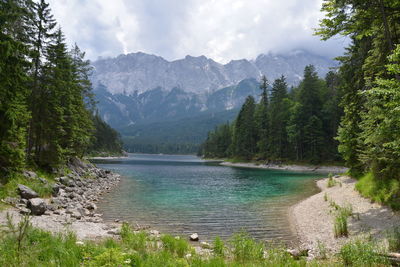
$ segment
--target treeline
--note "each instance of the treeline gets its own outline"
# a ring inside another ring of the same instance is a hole
[[[339,106],[340,93],[337,86],[338,78],[334,72],[329,72],[323,80],[319,78],[313,66],[305,67],[303,80],[298,87],[289,90],[284,76],[275,80],[270,87],[267,80],[264,76],[261,81],[261,98],[258,104],[251,95],[247,98],[236,119],[233,123],[220,126],[208,134],[208,138],[202,145],[200,153],[209,158],[234,158],[244,160],[256,159],[260,160],[285,161],[292,160],[315,163],[340,160],[335,139],[342,110]]]
[[[88,77],[91,70],[89,61],[85,60],[83,52],[75,45],[72,49],[68,49],[63,33],[53,17],[48,4],[43,0],[37,2],[28,0],[5,0],[0,2],[0,171],[3,177],[20,171],[27,165],[49,168],[58,167],[65,163],[72,157],[82,157],[90,147],[94,140],[95,125],[99,125],[98,118],[93,120],[93,114],[95,107],[91,90],[91,84]]]
[[[358,185],[361,192],[377,201],[387,203],[400,209],[400,63],[400,1],[392,0],[380,0],[366,1],[346,0],[342,1],[326,0],[321,9],[327,14],[320,24],[320,29],[316,32],[325,40],[338,35],[347,36],[351,41],[344,55],[338,58],[341,65],[339,69],[340,87],[343,92],[342,104],[344,112],[338,134],[339,150],[346,162],[353,176],[359,177],[369,172],[369,175],[365,175]]]
[[[152,139],[147,140],[145,139],[140,139],[139,141],[134,137],[126,136],[122,138],[123,142],[123,146],[124,150],[130,153],[134,153],[163,154],[196,154],[199,149],[199,144],[187,143],[182,143],[160,142],[156,142]]]

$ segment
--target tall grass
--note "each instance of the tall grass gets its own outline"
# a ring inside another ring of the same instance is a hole
[[[393,179],[381,180],[383,179],[377,179],[371,171],[360,178],[355,187],[363,196],[369,198],[375,202],[387,205],[396,210],[400,210],[400,181]]]
[[[388,232],[388,247],[390,251],[396,252],[400,252],[400,226],[396,226],[398,227],[395,227]]]
[[[357,239],[346,244],[340,249],[339,256],[342,262],[346,266],[380,266],[389,265],[388,260],[382,256],[384,253],[383,249],[373,242],[369,240]]]
[[[335,238],[344,237],[348,237],[349,234],[348,229],[348,217],[352,216],[353,210],[351,205],[346,205],[342,207],[338,205],[335,202],[334,206],[337,211],[336,212],[334,219],[334,234]]]

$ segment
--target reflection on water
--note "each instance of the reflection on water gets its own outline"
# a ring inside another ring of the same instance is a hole
[[[220,166],[215,163],[205,162],[194,156],[148,155],[131,155],[125,159],[102,160],[97,162],[98,167],[110,169],[124,175],[123,179],[119,186],[104,198],[99,205],[101,212],[106,220],[122,219],[143,225],[149,225],[155,229],[173,234],[184,235],[196,232],[204,239],[211,239],[218,235],[225,238],[243,229],[259,240],[268,240],[275,239],[289,240],[293,237],[289,227],[287,215],[288,207],[297,201],[317,191],[313,180],[324,175],[315,174],[270,170],[249,169]]]

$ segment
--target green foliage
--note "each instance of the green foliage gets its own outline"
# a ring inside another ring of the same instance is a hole
[[[49,171],[63,166],[73,157],[83,157],[92,141],[93,125],[91,114],[94,110],[94,104],[89,77],[91,69],[90,62],[84,59],[85,54],[75,45],[73,49],[69,51],[61,29],[56,28],[57,24],[46,1],[9,0],[0,2],[0,158],[0,175],[2,183],[6,183],[21,172],[27,166],[38,168],[45,168]],[[116,143],[121,147],[116,135],[107,136],[109,143]]]
[[[239,158],[247,159],[251,159],[256,151],[256,125],[254,120],[254,116],[255,108],[256,107],[254,98],[250,95],[246,100],[241,109],[235,122],[233,133],[232,150],[235,156]]]
[[[93,138],[94,140],[91,145],[88,149],[89,150],[88,154],[96,155],[102,152],[105,152],[117,155],[122,153],[122,143],[121,138],[118,132],[117,132],[101,119],[101,117],[97,114],[92,118],[94,125],[94,133]]]
[[[347,237],[349,233],[348,232],[348,217],[350,217],[353,213],[351,205],[347,205],[343,207],[340,206],[334,203],[333,205],[336,210],[336,213],[334,219],[334,234],[335,238],[343,237]]]
[[[387,236],[388,242],[388,247],[389,251],[400,252],[400,226],[397,226],[395,227],[389,231],[388,232],[388,238]]]
[[[400,52],[400,38],[397,32],[399,26],[400,16],[397,10],[399,6],[397,1],[385,0],[373,2],[348,0],[343,1],[325,0],[321,10],[325,12],[325,18],[320,21],[320,28],[315,32],[324,39],[328,39],[338,34],[350,37],[351,41],[345,55],[339,58],[341,65],[339,71],[339,87],[343,95],[341,103],[344,108],[344,113],[338,133],[339,150],[350,169],[350,175],[360,178],[365,173],[372,172],[372,174],[364,176],[358,186],[360,192],[376,201],[389,204],[393,207],[400,207],[399,195],[400,169],[399,153],[400,149],[399,114],[400,97],[399,93],[400,83],[400,70],[399,66]]]
[[[170,235],[162,235],[161,239],[164,249],[171,253],[176,255],[181,258],[185,256],[189,249],[189,245],[188,245],[187,241],[181,238],[176,238]]]
[[[338,106],[339,93],[338,93],[335,74],[327,75],[326,81],[319,79],[314,68],[311,64],[305,68],[303,81],[297,88],[293,88],[290,96],[287,92],[287,85],[284,76],[275,80],[272,86],[270,96],[267,92],[268,86],[266,79],[262,79],[261,83],[262,95],[260,102],[256,105],[252,97],[247,98],[238,115],[235,122],[230,125],[222,125],[210,132],[206,141],[202,144],[200,154],[209,158],[234,158],[242,161],[255,159],[259,160],[288,161],[292,160],[315,163],[323,161],[338,160],[339,158],[336,152],[337,143],[334,139],[338,125],[338,120],[341,110]]]
[[[369,172],[360,178],[356,184],[356,189],[365,197],[371,198],[374,201],[383,204],[387,204],[392,208],[396,210],[400,210],[400,199],[399,195],[400,189],[400,183],[398,180],[394,179],[387,180],[377,179],[373,173]]]
[[[220,257],[224,257],[225,253],[225,245],[221,238],[217,236],[214,241],[213,246],[213,251],[215,256]]]
[[[240,262],[251,261],[261,261],[264,256],[264,249],[265,249],[263,244],[256,241],[248,236],[248,234],[242,232],[234,235],[231,241],[232,248],[232,252],[236,260]]]
[[[358,239],[359,240],[352,241],[346,244],[340,249],[339,256],[345,266],[370,266],[389,265],[385,257],[381,256],[382,251],[376,244],[368,240],[364,240]]]
[[[336,179],[335,181],[333,177],[329,177],[328,179],[327,186],[328,188],[333,187],[337,184],[337,183]]]

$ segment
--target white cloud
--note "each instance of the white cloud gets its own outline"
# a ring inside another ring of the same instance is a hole
[[[183,57],[188,54],[196,56],[205,55],[221,62],[226,62],[232,59],[247,58],[255,58],[259,53],[274,52],[285,52],[295,49],[306,49],[322,55],[333,56],[340,54],[344,43],[343,39],[321,42],[318,37],[313,36],[313,28],[318,27],[318,20],[323,16],[319,10],[323,0],[288,0],[284,1],[268,0],[254,0],[250,1],[236,0],[131,0],[50,0],[51,8],[70,42],[77,42],[80,47],[87,52],[89,58],[95,59],[99,56],[115,56],[121,53],[135,52],[140,51],[160,55],[170,60]]]

